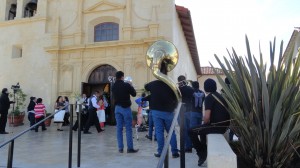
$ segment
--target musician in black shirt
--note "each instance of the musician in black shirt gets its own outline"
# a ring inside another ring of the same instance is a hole
[[[119,152],[123,153],[124,144],[123,143],[123,125],[125,125],[126,129],[127,149],[127,153],[134,153],[138,152],[138,149],[134,149],[133,145],[132,130],[132,112],[130,107],[131,105],[130,95],[134,97],[136,96],[136,92],[131,83],[124,82],[124,74],[122,71],[118,71],[117,73],[116,71],[116,81],[112,88],[113,95],[115,102],[115,114],[117,125],[117,136]]]
[[[198,164],[199,167],[203,164],[207,157],[207,153],[206,136],[208,134],[224,134],[227,129],[229,125],[229,121],[230,117],[228,112],[227,109],[227,104],[223,97],[217,91],[216,93],[217,88],[216,83],[214,80],[209,78],[204,83],[204,89],[207,94],[208,94],[206,98],[205,99],[205,107],[204,124],[200,126],[190,129],[189,133],[193,146],[196,150],[199,157]],[[198,135],[200,135],[200,139],[199,141]]]

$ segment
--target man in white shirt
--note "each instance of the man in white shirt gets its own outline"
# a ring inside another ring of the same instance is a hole
[[[98,118],[96,112],[99,107],[100,109],[100,107],[97,103],[97,99],[100,95],[100,93],[99,91],[95,91],[93,96],[89,99],[88,104],[89,102],[88,109],[88,119],[85,126],[84,130],[84,134],[91,134],[91,132],[89,132],[89,129],[92,124],[94,124],[99,134],[102,130],[103,131],[100,127]]]

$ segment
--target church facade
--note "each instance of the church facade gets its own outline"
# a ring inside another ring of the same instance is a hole
[[[188,79],[196,80],[201,71],[193,29],[191,17],[188,9],[180,6],[176,6],[174,0],[163,1],[158,0],[33,0],[1,0],[0,5],[0,77],[0,87],[8,87],[19,82],[24,92],[30,96],[42,97],[50,111],[58,95],[71,96],[75,94],[90,93],[96,89],[103,90],[109,92],[112,82],[108,79],[114,76],[115,72],[120,70],[124,72],[126,76],[132,76],[134,86],[140,93],[145,83],[149,82],[155,79],[146,64],[145,54],[149,46],[157,40],[168,40],[175,44],[179,53],[179,61],[175,69],[169,75],[176,81],[178,75],[185,75]]]

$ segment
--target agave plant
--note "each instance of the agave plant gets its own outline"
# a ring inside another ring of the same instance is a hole
[[[270,41],[270,63],[269,68],[263,61],[263,57],[261,53],[259,62],[252,54],[247,36],[246,37],[247,57],[239,57],[233,48],[231,54],[228,50],[229,58],[224,58],[224,63],[215,55],[217,60],[230,82],[230,86],[227,86],[219,76],[218,79],[222,86],[225,93],[224,95],[232,120],[232,128],[239,138],[236,148],[238,156],[251,167],[256,167],[260,168],[265,167],[275,168],[284,167],[290,167],[291,162],[294,157],[300,157],[296,151],[300,145],[300,120],[299,116],[300,112],[300,96],[299,92],[300,76],[300,55],[293,60],[293,55],[290,55],[285,58],[282,57],[283,53],[283,42],[281,42],[278,61],[275,66],[275,38],[273,44]]]

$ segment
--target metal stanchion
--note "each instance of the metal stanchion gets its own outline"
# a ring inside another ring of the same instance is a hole
[[[186,104],[184,103],[183,102],[180,110],[180,115],[179,113],[180,117],[180,168],[185,168],[185,128],[184,124],[185,118],[184,114],[186,110]]]
[[[164,162],[164,168],[169,168],[169,146],[167,150],[167,151]]]
[[[14,144],[14,140],[12,140],[9,146],[8,157],[7,168],[12,168],[13,162],[13,158]]]
[[[82,109],[82,105],[79,105],[79,111],[77,115],[78,115],[78,146],[77,151],[78,149],[77,156],[77,167],[80,167],[81,155],[81,130],[82,126],[80,125],[82,125],[81,121],[82,113],[81,115]]]
[[[70,124],[69,128],[70,126],[69,131],[69,158],[68,167],[71,168],[72,168],[72,139],[73,141],[72,135],[73,131],[72,133],[73,129],[72,131],[73,121],[73,104],[70,104],[69,108],[70,106],[69,114],[70,112]]]

